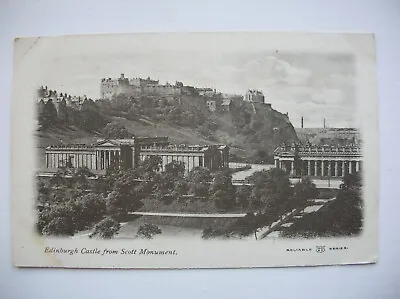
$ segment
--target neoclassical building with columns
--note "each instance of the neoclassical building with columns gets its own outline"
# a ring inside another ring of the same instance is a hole
[[[291,176],[304,176],[327,177],[342,177],[346,174],[358,172],[362,170],[362,163],[363,157],[361,147],[357,145],[339,146],[331,146],[327,145],[323,146],[313,145],[302,145],[294,144],[292,145],[284,145],[277,148],[274,152],[275,167],[283,169]]]
[[[151,156],[157,156],[161,157],[162,162],[160,170],[164,170],[167,164],[173,161],[179,161],[184,163],[185,167],[185,172],[188,173],[195,167],[206,167],[213,171],[221,169],[228,168],[229,148],[225,145],[170,145],[167,137],[135,137],[130,139],[102,139],[91,145],[81,144],[57,145],[51,145],[46,148],[46,168],[50,170],[55,170],[61,168],[77,168],[86,167],[95,172],[100,173],[111,167],[126,169],[137,167],[140,162]]]

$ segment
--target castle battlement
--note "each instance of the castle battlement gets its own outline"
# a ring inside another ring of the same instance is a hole
[[[102,99],[111,99],[112,96],[116,94],[123,93],[130,94],[134,96],[139,96],[145,94],[155,94],[163,96],[180,96],[181,90],[180,82],[178,82],[174,85],[172,85],[167,82],[164,84],[160,84],[159,80],[154,80],[149,77],[145,79],[140,77],[132,78],[126,78],[123,73],[119,78],[115,79],[109,78],[102,78],[100,88],[100,95]]]

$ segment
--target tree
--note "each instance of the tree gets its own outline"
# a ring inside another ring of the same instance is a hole
[[[79,126],[83,129],[89,131],[95,131],[99,130],[104,127],[107,123],[108,122],[108,118],[101,113],[100,112],[98,107],[94,101],[93,103],[93,100],[88,99],[83,102],[81,110],[79,112],[80,123]]]
[[[170,196],[172,191],[174,190],[175,182],[176,178],[170,174],[169,174],[165,172],[162,173],[157,175],[154,181],[154,187],[153,192],[158,200],[162,201],[165,203],[170,203],[172,199]]]
[[[75,216],[75,211],[73,206],[67,202],[52,207],[52,208],[43,212],[39,214],[38,225],[39,232],[45,235],[73,235],[76,229]]]
[[[58,123],[57,112],[57,111],[53,102],[52,99],[48,99],[43,108],[43,112],[39,116],[39,123],[43,128],[47,128],[57,124]]]
[[[152,239],[155,235],[160,234],[162,233],[161,229],[157,226],[153,224],[145,224],[141,226],[140,226],[137,232],[137,236],[143,238]]]
[[[174,191],[178,193],[180,196],[185,195],[188,193],[189,189],[188,183],[184,179],[180,179],[176,181],[174,185]]]
[[[77,189],[81,189],[85,190],[89,188],[89,182],[88,178],[96,176],[86,167],[81,167],[83,168],[78,168],[76,172],[73,174],[72,179],[75,184],[75,186]]]
[[[76,221],[75,220],[76,225],[76,229],[79,230],[85,229],[92,225],[93,223],[97,222],[105,215],[106,211],[106,201],[104,197],[98,194],[93,193],[89,193],[75,199],[71,204],[75,205],[74,206],[74,214]]]
[[[196,167],[189,173],[188,178],[189,192],[199,197],[207,197],[209,194],[208,190],[209,188],[209,183],[210,183],[212,179],[209,168],[200,167]]]
[[[132,104],[132,100],[128,94],[120,93],[119,94],[112,96],[111,100],[110,101],[112,110],[115,112],[119,113],[122,112],[127,111],[131,108]]]
[[[335,199],[324,208],[319,211],[305,215],[297,221],[289,228],[281,234],[286,237],[303,237],[307,238],[339,236],[353,236],[357,235],[361,232],[363,225],[363,205],[361,193],[362,185],[360,174],[347,174],[343,179],[343,183]]]
[[[138,176],[145,180],[150,180],[154,179],[154,178],[161,167],[162,163],[162,158],[159,156],[150,156],[140,163],[138,169],[137,167]]]
[[[73,236],[75,230],[70,218],[66,216],[62,216],[60,217],[56,217],[51,219],[50,222],[45,225],[42,231],[43,234],[46,235],[68,236]]]
[[[114,219],[110,217],[107,217],[95,225],[94,230],[89,236],[91,238],[98,236],[103,239],[111,239],[117,234],[121,227],[120,223]]]
[[[128,138],[132,137],[132,134],[128,132],[128,131],[125,126],[117,122],[111,122],[106,125],[102,132],[106,139],[107,138],[111,138],[109,139],[118,138]]]
[[[248,208],[249,206],[249,201],[252,190],[251,190],[250,186],[242,185],[244,186],[238,186],[240,187],[236,188],[236,203],[243,208]]]
[[[232,178],[231,174],[227,171],[222,171],[217,173],[214,177],[213,183],[211,184],[210,191],[211,197],[215,204],[218,209],[226,210],[232,208],[235,204],[235,189],[232,183]]]
[[[343,191],[343,189],[357,188],[361,188],[362,186],[362,180],[361,173],[359,172],[357,172],[353,174],[345,174],[345,175],[342,180],[342,183],[340,187]]]
[[[67,183],[67,179],[65,177],[65,173],[62,171],[58,170],[51,178],[50,180],[50,184],[54,186],[65,186]]]
[[[291,203],[293,207],[300,208],[304,207],[307,205],[307,201],[311,199],[315,199],[318,196],[319,192],[315,185],[311,180],[309,177],[303,177],[294,187],[293,202]]]
[[[65,99],[62,99],[60,103],[59,102],[58,115],[59,122],[63,124],[67,124],[68,120],[67,106],[66,103]]]
[[[179,178],[183,178],[184,176],[185,170],[185,166],[184,162],[180,161],[173,161],[165,165],[165,173],[168,174],[177,179]]]
[[[253,190],[251,196],[251,202],[254,208],[261,210],[262,207],[271,215],[275,217],[283,216],[284,212],[289,208],[288,205],[291,199],[292,193],[290,182],[288,177],[283,170],[274,168],[267,171],[256,172],[245,180],[254,184]]]

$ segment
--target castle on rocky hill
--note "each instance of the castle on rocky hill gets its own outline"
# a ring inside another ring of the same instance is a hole
[[[125,93],[130,94],[134,96],[147,95],[156,95],[168,97],[179,97],[181,94],[183,85],[181,82],[177,82],[173,85],[169,84],[168,82],[164,84],[160,84],[158,80],[154,80],[149,77],[147,79],[139,78],[132,78],[130,79],[125,77],[123,73],[119,78],[115,79],[109,78],[102,78],[100,88],[100,95],[101,99],[110,99],[114,94]]]

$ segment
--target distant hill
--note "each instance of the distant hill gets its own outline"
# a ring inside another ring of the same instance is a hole
[[[271,108],[271,106],[266,104],[245,102],[239,99],[231,101],[228,109],[220,109],[220,103],[223,99],[216,99],[218,109],[212,113],[207,106],[207,100],[214,99],[197,96],[184,96],[177,98],[168,98],[144,96],[137,98],[124,94],[120,94],[109,100],[100,100],[90,103],[90,116],[95,112],[98,116],[91,119],[82,125],[81,122],[70,123],[58,121],[52,125],[48,125],[38,130],[39,146],[42,151],[48,144],[67,143],[90,143],[103,136],[103,130],[106,123],[112,122],[125,127],[129,133],[139,136],[168,136],[171,143],[182,144],[228,144],[231,148],[231,160],[260,163],[273,162],[272,153],[275,148],[283,142],[298,141],[296,133],[287,116]],[[80,115],[85,119],[86,111],[81,111]],[[99,117],[105,121],[99,122]],[[43,117],[47,122],[49,118]]]
[[[361,138],[358,130],[353,128],[295,128],[298,137],[301,142],[322,145],[328,144],[329,145],[336,145],[361,144]]]

